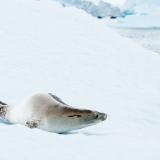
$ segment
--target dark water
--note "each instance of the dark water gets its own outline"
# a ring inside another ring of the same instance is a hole
[[[129,28],[112,28],[115,29],[119,34],[120,32],[121,36],[130,38],[137,43],[138,43],[142,46],[148,49],[158,53],[160,54],[160,28],[154,28],[142,29],[144,28],[140,29],[136,28],[137,29]]]

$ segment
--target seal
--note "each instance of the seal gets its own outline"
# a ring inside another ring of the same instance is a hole
[[[72,130],[79,129],[93,125],[94,125],[103,121],[107,118],[106,114],[91,110],[74,108],[70,106],[65,103],[58,97],[50,93],[34,93],[29,96],[21,103],[17,105],[8,105],[2,102],[0,102],[0,117],[4,118],[7,121],[14,124],[21,124],[26,126],[30,128],[38,128],[45,131],[59,133],[67,132]]]

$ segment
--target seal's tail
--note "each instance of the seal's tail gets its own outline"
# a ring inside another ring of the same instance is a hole
[[[7,105],[7,104],[0,101],[0,105]]]

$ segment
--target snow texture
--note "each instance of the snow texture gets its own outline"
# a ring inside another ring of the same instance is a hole
[[[117,27],[126,27],[143,28],[152,28],[156,27],[156,28],[160,27],[160,1],[158,0],[127,0],[123,6],[121,8],[121,14],[126,18],[119,18],[116,20],[107,22],[107,25]],[[131,16],[126,16],[129,15]]]
[[[52,160],[75,160],[90,159],[127,160],[132,159],[141,160],[160,159],[160,72],[160,59],[159,55],[143,48],[129,39],[121,37],[120,35],[110,28],[105,26],[100,20],[94,18],[83,11],[72,7],[62,7],[59,3],[52,1],[14,0],[0,0],[0,72],[0,100],[8,104],[18,104],[28,95],[35,92],[47,92],[52,93],[58,96],[65,102],[73,107],[89,109],[100,111],[108,114],[108,119],[100,124],[90,127],[62,134],[49,133],[38,129],[30,129],[21,125],[8,125],[2,120],[0,120],[0,135],[1,139],[0,148],[0,159],[6,160]]]

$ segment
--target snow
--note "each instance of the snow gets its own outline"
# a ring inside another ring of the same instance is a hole
[[[105,22],[107,23],[107,25],[115,27],[126,27],[143,28],[159,28],[160,26],[160,1],[158,0],[127,0],[121,8],[122,17],[123,16],[126,18],[118,18],[117,20]]]
[[[160,59],[159,55],[143,48],[129,39],[122,37],[112,29],[108,27],[102,22],[83,11],[72,7],[62,7],[58,2],[52,1],[14,0],[0,0],[0,7],[0,44],[0,100],[8,104],[18,104],[28,95],[35,92],[49,92],[58,96],[65,102],[74,107],[96,110],[105,113],[109,116],[107,120],[97,125],[74,131],[63,134],[58,134],[46,132],[36,129],[30,129],[21,125],[8,125],[0,121],[0,132],[1,140],[0,147],[1,151],[0,158],[10,160],[14,159],[18,160],[25,159],[43,160],[56,159],[91,159],[95,160],[100,159],[118,160],[131,159],[141,160],[160,159],[160,88]]]

